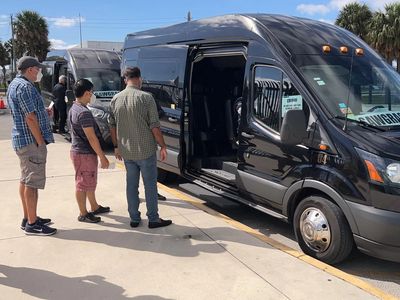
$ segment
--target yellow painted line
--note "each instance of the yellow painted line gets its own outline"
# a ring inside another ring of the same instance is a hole
[[[227,223],[234,227],[251,235],[275,248],[280,250],[305,262],[311,265],[347,282],[381,299],[390,300],[400,299],[390,294],[352,275],[342,271],[332,266],[318,260],[299,251],[289,247],[257,231],[252,228],[241,223],[206,206],[203,201],[188,195],[175,189],[170,188],[162,184],[158,183],[159,188],[173,195],[179,199],[186,201],[199,209],[209,214],[222,219]]]

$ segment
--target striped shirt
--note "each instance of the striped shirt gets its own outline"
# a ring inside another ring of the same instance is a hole
[[[122,157],[126,160],[141,160],[146,159],[155,154],[157,148],[157,144],[152,133],[152,129],[160,126],[157,108],[154,98],[150,94],[128,85],[124,90],[114,96],[111,102],[111,109],[109,121],[111,127],[116,128],[118,140],[118,145]]]
[[[13,119],[12,138],[12,144],[15,151],[35,142],[36,141],[29,128],[25,120],[26,116],[30,113],[35,113],[36,117],[37,117],[40,129],[45,142],[50,143],[54,142],[54,138],[51,129],[49,117],[44,105],[42,97],[36,87],[31,82],[21,75],[18,75],[10,84],[7,93],[7,99],[8,107],[10,108]]]
[[[68,117],[70,122],[71,130],[71,136],[72,140],[71,151],[81,154],[97,154],[91,146],[89,141],[84,131],[84,127],[85,128],[93,127],[96,137],[101,141],[101,133],[99,128],[92,114],[89,109],[85,106],[76,101],[75,101],[69,111]]]

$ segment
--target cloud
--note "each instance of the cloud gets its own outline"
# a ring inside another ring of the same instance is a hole
[[[74,18],[60,17],[54,18],[56,17],[46,17],[47,21],[52,23],[57,27],[71,27],[75,26],[79,24],[79,19],[78,17]],[[84,22],[85,20],[85,19],[81,17],[81,22]]]
[[[321,18],[320,20],[319,18],[319,21],[324,22],[330,24],[334,24],[335,22],[335,20],[325,19]]]
[[[301,4],[296,7],[297,11],[303,14],[312,15],[324,15],[329,13],[333,11],[338,11],[342,9],[346,5],[353,2],[357,2],[361,4],[365,3],[369,6],[371,10],[376,11],[374,10],[384,9],[385,5],[393,2],[393,0],[367,0],[363,1],[355,0],[332,0],[324,4]]]
[[[10,16],[4,15],[0,15],[0,27],[2,27],[9,26],[10,22]]]
[[[296,9],[301,13],[306,14],[312,15],[317,14],[325,14],[329,13],[330,10],[328,6],[320,4],[299,4]]]
[[[65,42],[63,40],[55,39],[49,39],[49,40],[51,44],[51,48],[54,49],[66,49],[71,48],[76,46],[75,44],[71,45],[69,45]]]

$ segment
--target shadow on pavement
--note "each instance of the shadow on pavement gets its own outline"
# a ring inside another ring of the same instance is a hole
[[[4,265],[0,265],[0,284],[21,290],[25,294],[38,298],[45,299],[63,300],[78,299],[114,299],[118,300],[129,299],[164,299],[168,299],[151,295],[146,295],[134,297],[128,297],[124,295],[125,290],[121,287],[112,283],[106,281],[104,277],[96,275],[77,277],[67,277],[49,271],[23,267],[12,267]]]
[[[88,229],[72,229],[60,230],[54,237],[59,239],[77,241],[81,241],[104,244],[113,247],[129,249],[137,251],[147,251],[159,253],[180,257],[193,257],[197,256],[201,253],[209,253],[218,254],[226,251],[224,241],[228,241],[257,247],[268,248],[272,247],[246,235],[237,233],[241,231],[228,227],[198,228],[194,226],[186,226],[174,224],[164,228],[152,229],[147,229],[147,221],[143,221],[139,227],[132,229],[129,226],[130,218],[109,214],[106,217],[114,220],[120,224],[106,222],[106,218],[103,218],[104,222],[98,223],[99,228],[112,228],[118,230]],[[217,236],[217,243],[213,240]],[[118,231],[121,229],[125,231]]]

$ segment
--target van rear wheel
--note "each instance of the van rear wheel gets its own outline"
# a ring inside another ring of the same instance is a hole
[[[326,263],[335,264],[340,262],[347,258],[352,251],[354,243],[351,231],[346,219],[343,213],[339,207],[324,197],[316,196],[311,196],[302,200],[297,207],[295,211],[293,222],[294,229],[297,240],[303,252]]]

